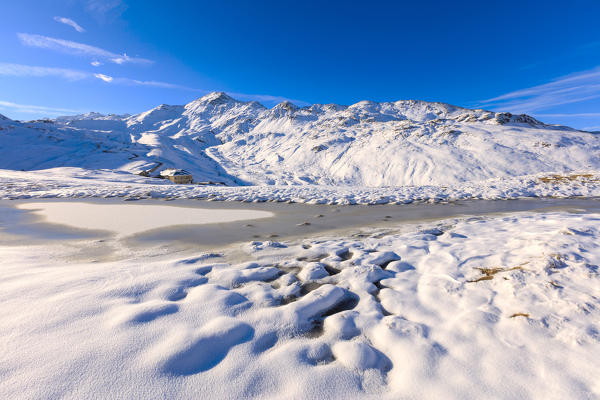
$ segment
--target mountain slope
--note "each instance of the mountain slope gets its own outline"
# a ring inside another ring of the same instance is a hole
[[[528,175],[540,172],[562,172],[600,169],[600,142],[597,135],[559,126],[546,125],[528,116],[466,109],[445,104],[410,100],[385,103],[363,101],[350,106],[316,104],[302,109],[286,101],[270,109],[256,102],[240,102],[218,91],[183,106],[162,105],[138,115],[104,115],[92,113],[46,121],[18,122],[0,118],[0,168],[32,170],[64,166],[98,169],[102,168],[155,175],[165,168],[175,167],[189,170],[197,181],[215,181],[230,184],[309,184],[375,186],[422,185],[429,184],[442,185],[500,177]]]

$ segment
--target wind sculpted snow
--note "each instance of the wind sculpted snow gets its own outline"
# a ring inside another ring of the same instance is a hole
[[[557,126],[546,125],[528,116],[466,109],[445,104],[419,101],[402,101],[383,103],[363,101],[350,106],[316,104],[302,109],[286,101],[269,110],[257,102],[240,102],[222,93],[212,93],[183,106],[162,105],[137,115],[104,115],[93,113],[50,120],[23,122],[0,119],[0,169],[35,170],[59,167],[78,167],[88,169],[107,169],[138,173],[145,171],[152,176],[169,167],[183,168],[193,173],[195,181],[221,182],[230,185],[336,185],[365,186],[442,185],[535,174],[542,172],[564,173],[600,169],[599,135]]]
[[[8,312],[0,313],[0,333],[8,351],[0,352],[0,398],[188,398],[325,399],[355,398],[534,399],[591,399],[600,395],[597,376],[600,365],[600,302],[598,294],[600,256],[598,214],[551,212],[454,219],[391,230],[372,228],[334,238],[321,237],[283,242],[246,242],[240,250],[248,257],[243,260],[229,260],[226,253],[175,253],[152,247],[133,253],[123,250],[121,242],[91,240],[30,244],[24,241],[0,247],[0,300]],[[115,257],[98,261],[96,248],[114,247]]]

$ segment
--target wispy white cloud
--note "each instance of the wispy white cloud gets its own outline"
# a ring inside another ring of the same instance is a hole
[[[114,78],[110,76],[102,74],[97,73],[93,75],[99,79],[104,81],[105,82],[112,82]]]
[[[95,60],[90,63],[90,64],[95,67],[97,67],[103,65],[102,63],[96,60]]]
[[[33,66],[18,64],[0,63],[0,76],[37,77],[57,77],[69,80],[99,79],[106,83],[133,86],[141,86],[184,90],[208,93],[206,90],[193,88],[182,85],[158,81],[148,81],[123,77],[113,77],[105,74],[88,72],[79,70],[49,67]]]
[[[115,77],[100,73],[95,73],[71,69],[4,63],[0,62],[0,76],[35,77],[58,77],[72,81],[83,80],[99,80],[111,85],[120,85],[150,87],[169,89],[175,89],[196,92],[200,94],[208,94],[210,90],[194,88],[182,85],[167,82],[150,80],[145,80],[123,77]],[[228,94],[235,98],[242,100],[253,100],[261,102],[274,103],[289,101],[301,106],[309,104],[303,101],[280,96],[276,96],[264,94],[249,94],[229,92]]]
[[[56,21],[72,27],[73,28],[78,32],[82,33],[86,30],[73,20],[69,18],[56,16],[54,18],[55,22]]]
[[[126,78],[118,78],[115,83],[119,83],[128,85],[132,85],[153,87],[171,89],[178,89],[191,91],[202,92],[207,92],[206,90],[193,88],[182,85],[158,81],[146,81],[134,79]]]
[[[549,109],[556,106],[582,102],[593,99],[600,98],[600,67],[594,69],[580,72],[558,78],[548,83],[524,89],[511,92],[497,97],[482,101],[480,104],[485,107],[520,113],[526,112],[530,113],[539,110]]]
[[[125,53],[120,55],[101,48],[81,43],[34,34],[18,33],[17,35],[19,39],[24,45],[32,47],[43,48],[61,52],[69,54],[82,55],[106,60],[117,64],[132,63],[148,64],[154,62],[147,59],[136,57],[130,57]]]
[[[5,101],[0,100],[0,109],[7,110],[14,112],[34,114],[59,115],[66,113],[77,113],[81,111],[71,109],[50,107],[33,105],[21,104]]]
[[[18,64],[0,63],[0,75],[5,76],[32,77],[58,77],[70,80],[80,80],[89,78],[90,74],[86,72],[70,69],[59,68],[51,67],[33,66]]]

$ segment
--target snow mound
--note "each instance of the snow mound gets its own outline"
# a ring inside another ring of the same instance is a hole
[[[0,291],[5,309],[20,311],[0,313],[0,334],[12,349],[2,354],[4,384],[0,386],[1,398],[319,398],[477,398],[586,399],[599,397],[597,373],[600,367],[600,301],[599,297],[600,215],[550,212],[470,219],[452,219],[383,236],[374,228],[362,238],[306,239],[268,250],[246,246],[249,261],[235,263],[200,254],[182,261],[181,254],[141,254],[99,262],[82,257],[82,249],[104,245],[96,242],[28,244],[26,255],[21,244],[2,246],[0,261],[5,279],[0,280]],[[308,274],[304,271],[317,271],[314,254],[326,256],[320,261],[326,273]]]

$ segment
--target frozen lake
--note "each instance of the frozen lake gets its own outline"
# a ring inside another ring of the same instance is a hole
[[[140,204],[105,204],[69,201],[71,202],[40,202],[19,204],[17,208],[21,210],[28,210],[41,217],[44,222],[83,229],[98,230],[103,230],[123,235],[128,235],[151,230],[173,226],[214,224],[274,217],[273,213],[267,211],[231,209],[213,209],[193,207],[173,207],[162,205]]]
[[[600,300],[597,295],[600,276],[600,202],[596,199],[537,199],[502,201],[467,201],[450,204],[359,206],[322,206],[297,204],[146,200],[134,202],[113,199],[0,201],[0,337],[10,351],[1,352],[2,372],[1,398],[321,398],[325,392],[332,398],[498,398],[596,398],[598,393]]]
[[[143,200],[128,203],[118,199],[89,199],[83,200],[45,199],[44,200],[0,201],[0,226],[5,240],[21,236],[26,236],[40,240],[58,240],[96,237],[100,238],[125,237],[130,244],[137,245],[159,242],[178,243],[186,247],[207,248],[223,247],[229,244],[257,240],[277,240],[315,236],[319,234],[356,233],[363,228],[393,228],[405,223],[425,222],[453,217],[475,216],[526,211],[552,211],[595,212],[600,211],[600,201],[596,199],[525,199],[501,201],[469,200],[445,204],[421,204],[366,206],[337,206],[273,203],[214,202],[195,200],[177,200],[173,201]]]

